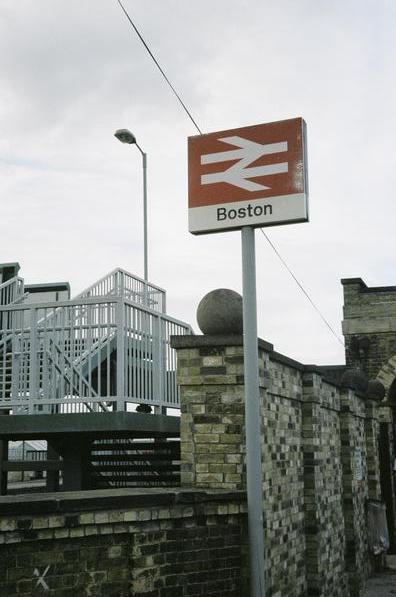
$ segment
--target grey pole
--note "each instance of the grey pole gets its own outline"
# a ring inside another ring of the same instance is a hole
[[[245,389],[246,464],[247,478],[249,550],[251,597],[265,597],[263,502],[260,429],[260,407],[258,361],[257,315],[255,257],[255,230],[248,225],[241,228],[242,248],[243,292],[244,357]]]
[[[146,283],[148,280],[148,255],[147,220],[147,154],[144,152],[142,152],[143,164],[143,205],[144,227],[144,279]]]
[[[135,135],[129,129],[119,129],[114,133],[115,137],[123,143],[132,144],[136,145],[142,156],[143,162],[143,219],[144,253],[144,304],[148,307],[148,294],[147,290],[148,276],[148,245],[147,222],[147,155],[141,148],[137,142]]]

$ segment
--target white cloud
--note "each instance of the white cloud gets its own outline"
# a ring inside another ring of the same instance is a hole
[[[116,2],[41,0],[6,0],[0,8],[0,172],[3,192],[0,225],[0,261],[19,260],[28,282],[70,279],[75,293],[118,265],[142,275],[141,157],[134,147],[121,146],[113,137],[114,130],[126,126],[134,131],[149,158],[149,220],[151,280],[168,289],[169,312],[195,324],[195,308],[204,293],[218,286],[241,290],[239,234],[231,233],[195,238],[187,233],[186,137],[196,132],[128,24]],[[342,315],[341,277],[360,276],[369,284],[394,284],[394,220],[393,187],[395,120],[394,30],[396,15],[394,3],[386,0],[334,3],[315,0],[225,1],[192,3],[173,0],[124,1],[146,40],[205,132],[303,115],[308,125],[311,223],[266,230],[338,334]],[[258,232],[257,236],[257,278],[260,334],[292,357],[308,362],[342,362],[343,352]]]

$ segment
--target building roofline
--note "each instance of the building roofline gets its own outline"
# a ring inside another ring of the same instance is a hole
[[[360,278],[345,278],[340,280],[343,286],[352,285],[360,285],[360,291],[365,293],[386,292],[396,292],[396,286],[378,286],[368,287],[364,281]]]
[[[0,269],[8,268],[9,267],[17,267],[18,271],[20,270],[20,266],[19,262],[8,262],[4,263],[0,263]]]
[[[25,285],[25,291],[31,293],[37,293],[43,291],[61,291],[66,290],[70,292],[70,284],[67,282],[53,282],[55,283],[32,284]]]

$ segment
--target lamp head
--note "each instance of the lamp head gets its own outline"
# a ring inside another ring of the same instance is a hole
[[[118,129],[113,135],[123,143],[132,144],[136,144],[136,139],[132,132],[127,129]]]

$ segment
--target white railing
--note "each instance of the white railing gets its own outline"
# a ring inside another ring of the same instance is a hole
[[[24,280],[19,277],[15,277],[0,285],[0,306],[8,305],[23,297],[24,293]]]
[[[140,305],[146,306],[161,313],[166,313],[166,294],[163,289],[144,280],[120,268],[117,268],[86,289],[77,296],[76,299],[110,296],[114,296],[121,297]]]
[[[176,352],[170,345],[170,339],[172,335],[184,335],[193,333],[190,326],[164,315],[141,309],[127,301],[123,306],[122,323],[125,331],[117,337],[123,339],[123,357],[124,367],[119,369],[121,374],[124,370],[124,377],[120,381],[127,402],[139,402],[151,404],[156,404],[159,397],[162,404],[168,407],[179,407],[179,395],[176,380]]]
[[[1,307],[3,324],[0,328],[0,410],[6,410],[16,414],[62,413],[123,410],[131,409],[130,403],[145,403],[160,407],[179,407],[179,397],[176,382],[176,355],[170,344],[170,335],[191,334],[190,326],[125,298],[105,296],[95,298],[86,296],[73,301]]]

